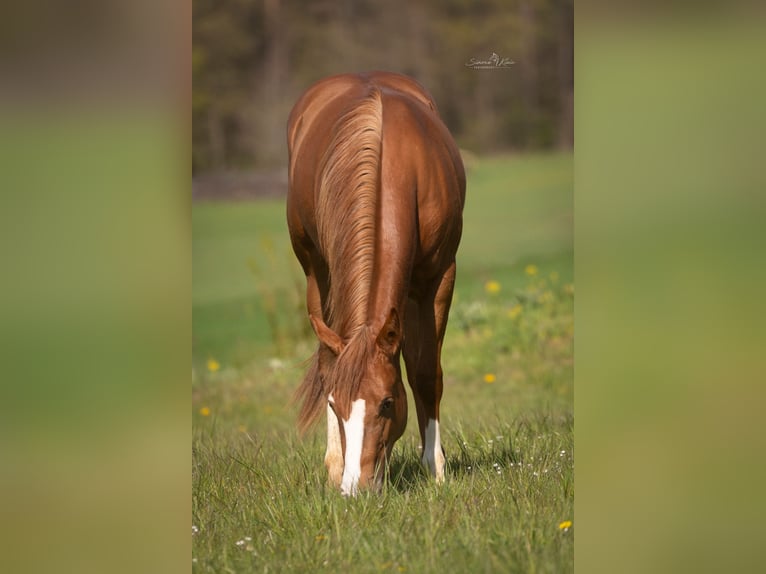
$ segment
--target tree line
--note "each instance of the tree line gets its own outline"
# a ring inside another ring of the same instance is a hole
[[[303,90],[318,79],[331,74],[378,69],[401,72],[417,79],[432,93],[441,114],[461,148],[480,154],[500,150],[531,150],[573,146],[573,0],[193,0],[192,164],[194,172],[257,167],[278,167],[286,164],[285,122],[293,104]]]

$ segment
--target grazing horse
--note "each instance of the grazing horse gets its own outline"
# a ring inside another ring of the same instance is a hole
[[[295,398],[303,400],[298,424],[303,432],[327,409],[327,446],[325,461],[330,481],[346,495],[354,495],[362,487],[380,488],[392,448],[407,426],[407,399],[401,376],[400,351],[404,360],[417,411],[422,447],[422,462],[439,483],[444,480],[445,458],[440,439],[439,408],[443,386],[440,356],[455,279],[455,255],[461,236],[466,176],[459,152],[429,93],[413,79],[393,73],[375,72],[328,77],[311,86],[296,103],[288,120],[289,180],[287,219],[293,249],[306,275],[308,317],[320,344]]]

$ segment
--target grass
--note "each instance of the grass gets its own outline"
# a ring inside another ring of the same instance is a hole
[[[573,528],[561,529],[558,525],[573,518],[573,400],[572,377],[573,309],[572,262],[572,159],[566,155],[480,159],[469,174],[468,196],[455,297],[443,354],[445,389],[442,410],[443,439],[448,461],[448,482],[438,488],[419,467],[417,422],[411,405],[407,431],[395,448],[384,493],[345,499],[325,485],[323,428],[300,440],[294,428],[295,410],[288,403],[315,344],[305,317],[302,277],[287,242],[282,202],[268,201],[232,204],[194,204],[193,375],[193,571],[198,572],[291,572],[352,570],[366,572],[564,572],[573,570]]]

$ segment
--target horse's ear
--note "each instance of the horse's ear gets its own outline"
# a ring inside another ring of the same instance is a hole
[[[396,309],[392,308],[386,321],[379,333],[377,339],[377,345],[385,352],[390,355],[394,354],[398,351],[402,336],[400,322],[398,313]]]
[[[321,343],[327,346],[336,356],[340,354],[344,347],[344,344],[341,338],[320,318],[310,314],[309,317],[314,331]]]

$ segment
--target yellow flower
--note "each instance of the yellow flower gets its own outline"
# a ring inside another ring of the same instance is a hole
[[[572,521],[568,520],[564,521],[559,524],[559,529],[565,531],[566,531],[572,527],[573,523]]]
[[[498,293],[501,289],[501,285],[497,281],[493,280],[489,281],[485,284],[485,291],[490,294],[494,294]]]
[[[574,295],[574,285],[572,284],[565,284],[563,288],[566,294],[567,293],[569,295]]]
[[[483,378],[486,383],[491,384],[495,382],[496,378],[495,374],[491,373],[486,373]]]
[[[538,272],[538,267],[532,264],[530,264],[525,267],[525,273],[530,276],[535,276]]]
[[[559,278],[559,274],[555,271],[554,271],[550,273],[549,277],[552,282],[557,282]]]
[[[219,370],[220,368],[220,363],[216,360],[212,358],[209,358],[207,362],[207,367],[210,372],[215,372]]]
[[[200,407],[199,414],[206,417],[210,415],[211,413],[211,411],[209,407],[206,406],[201,408]]]
[[[522,306],[517,304],[516,304],[509,309],[507,314],[510,319],[515,319],[521,314],[522,310]]]
[[[317,541],[321,541],[326,539],[326,536],[322,535],[319,535],[315,537],[316,542]]]
[[[238,427],[238,431],[241,433],[246,433],[247,431],[247,427],[244,425],[239,425]]]

